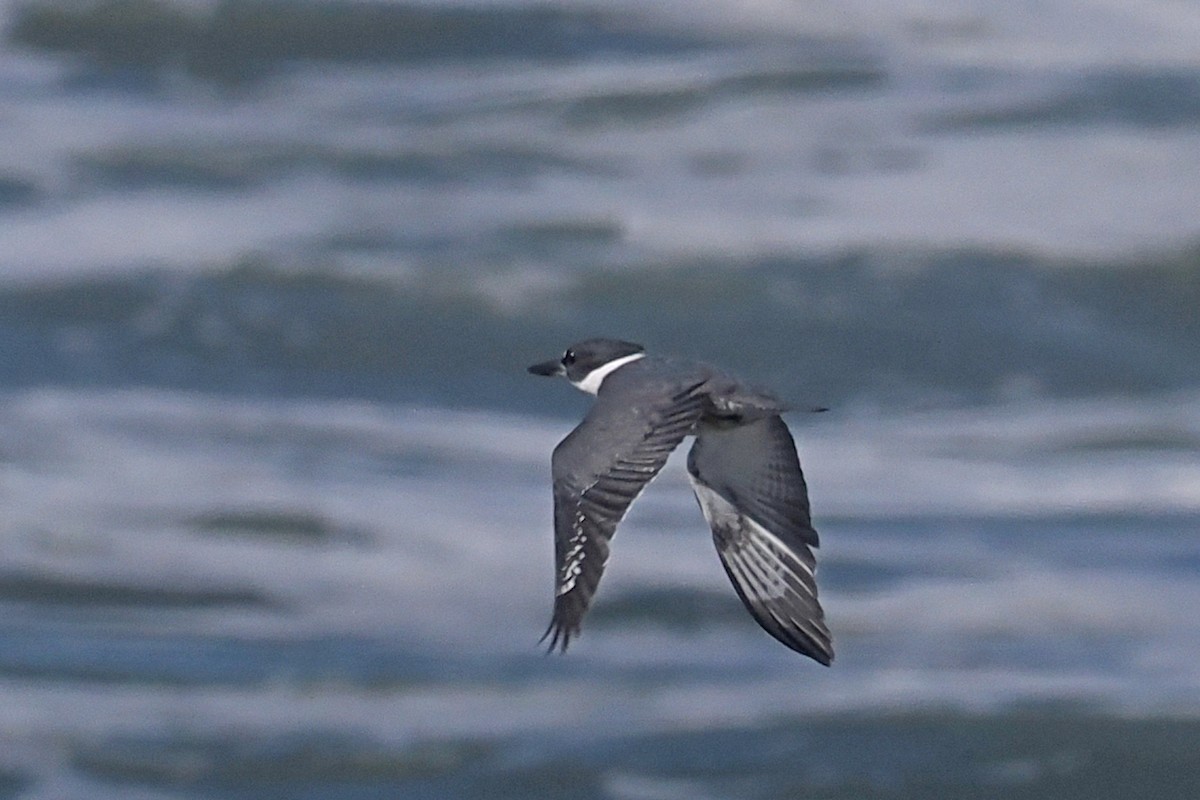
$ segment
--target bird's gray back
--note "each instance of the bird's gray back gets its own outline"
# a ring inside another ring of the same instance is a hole
[[[647,356],[621,367],[606,377],[597,394],[593,407],[575,430],[556,447],[553,459],[555,481],[565,481],[582,489],[608,470],[616,459],[630,448],[631,439],[643,438],[653,425],[655,415],[675,404],[674,398],[701,385],[701,393],[714,378],[720,380],[721,374],[703,364],[651,356]]]

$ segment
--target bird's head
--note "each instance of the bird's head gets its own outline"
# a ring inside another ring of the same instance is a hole
[[[561,358],[532,365],[527,369],[530,373],[543,376],[564,376],[577,388],[592,394],[597,392],[605,377],[618,367],[644,356],[645,352],[643,345],[621,340],[596,338],[578,342],[567,348]]]

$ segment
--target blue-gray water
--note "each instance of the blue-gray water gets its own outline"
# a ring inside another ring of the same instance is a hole
[[[0,4],[0,798],[1048,798],[1200,797],[1200,221],[1200,10],[1176,4],[1041,3],[656,3],[144,2]],[[546,657],[537,645],[552,602],[548,452],[586,407],[585,397],[523,371],[578,337],[602,333],[636,339],[659,351],[710,359],[828,414],[791,416],[822,537],[820,584],[839,655],[828,671],[781,648],[754,625],[727,584],[677,459],[630,512],[584,634],[566,657]]]

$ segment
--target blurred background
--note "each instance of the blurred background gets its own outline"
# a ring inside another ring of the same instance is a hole
[[[408,0],[3,0],[0,24],[0,798],[738,798],[1200,798],[1200,5],[1176,1],[1002,0]],[[778,646],[745,614],[724,577],[677,458],[625,520],[587,629],[566,657],[545,657],[537,644],[553,600],[549,452],[587,407],[568,385],[532,379],[523,368],[593,334],[723,364],[800,405],[830,405],[829,414],[791,417],[822,537],[820,586],[839,655],[828,671]]]

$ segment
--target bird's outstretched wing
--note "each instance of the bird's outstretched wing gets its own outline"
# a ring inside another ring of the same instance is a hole
[[[554,450],[552,461],[555,527],[556,593],[552,619],[542,639],[550,638],[550,649],[566,649],[572,637],[580,631],[581,622],[598,585],[609,554],[609,541],[633,501],[660,470],[678,443],[693,431],[704,410],[706,398],[702,381],[683,385],[661,395],[662,399],[633,407],[601,391],[589,414]]]
[[[711,528],[720,559],[742,602],[761,626],[783,644],[827,666],[833,659],[831,639],[817,595],[814,549],[819,539],[811,523],[807,490],[792,437],[782,419],[777,415],[736,426],[702,426],[688,457],[688,469],[698,501]]]

